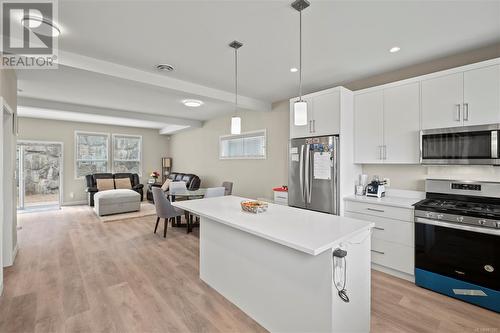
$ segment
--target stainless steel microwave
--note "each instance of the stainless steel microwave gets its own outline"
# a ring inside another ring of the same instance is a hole
[[[428,165],[500,165],[499,150],[500,124],[491,124],[493,125],[468,126],[449,128],[424,130],[420,132],[420,142],[421,164]]]

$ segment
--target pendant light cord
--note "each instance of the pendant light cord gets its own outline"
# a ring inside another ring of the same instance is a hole
[[[235,48],[235,114],[237,114],[238,102],[238,61],[237,52],[237,48]]]
[[[302,101],[302,10],[300,10],[299,13],[299,101]]]

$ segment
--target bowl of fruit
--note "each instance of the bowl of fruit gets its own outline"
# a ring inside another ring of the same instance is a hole
[[[267,203],[261,201],[247,200],[248,201],[243,201],[241,202],[241,206],[242,210],[247,212],[254,213],[254,214],[261,213],[267,211],[268,205]]]

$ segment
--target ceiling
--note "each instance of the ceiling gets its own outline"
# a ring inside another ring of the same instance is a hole
[[[80,1],[59,0],[58,20],[63,32],[59,38],[62,66],[57,70],[18,70],[21,96],[203,121],[232,111],[234,83],[234,51],[226,45],[235,38],[245,44],[239,51],[239,82],[243,108],[249,110],[269,110],[271,102],[286,99],[298,94],[298,73],[290,73],[289,68],[298,66],[298,14],[290,6],[289,1]],[[453,54],[500,42],[500,1],[311,1],[311,6],[303,12],[303,69],[304,91],[310,92]],[[201,107],[191,110],[180,103],[184,98],[198,98],[206,103]],[[173,72],[159,73],[152,67],[159,63],[167,63],[176,67]],[[389,48],[396,45],[402,48],[399,53],[388,53]]]

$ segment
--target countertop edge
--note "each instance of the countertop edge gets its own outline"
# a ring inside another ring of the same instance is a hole
[[[336,244],[344,241],[350,238],[356,234],[368,229],[372,229],[376,224],[372,222],[362,221],[368,224],[344,236],[316,249],[306,248],[302,246],[279,239],[251,230],[239,225],[236,225],[216,217],[208,215],[202,212],[195,210],[194,211],[191,207],[190,212],[191,212],[202,217],[210,219],[217,222],[241,231],[247,232],[249,234],[260,237],[273,242],[307,254],[314,256],[316,256],[331,248]],[[177,203],[171,203],[181,209],[183,207]]]
[[[390,206],[400,208],[408,209],[410,210],[414,210],[414,208],[412,204],[407,204],[397,203],[393,201],[391,201],[390,197],[387,197],[381,198],[377,200],[377,198],[371,199],[361,199],[366,197],[363,197],[365,196],[358,198],[354,195],[350,195],[343,198],[344,201],[348,201],[364,203],[371,204],[387,206]],[[417,198],[402,198],[398,197],[398,199],[402,199],[410,201],[414,200],[415,202],[416,203],[423,199]],[[381,201],[384,200],[386,201]]]

